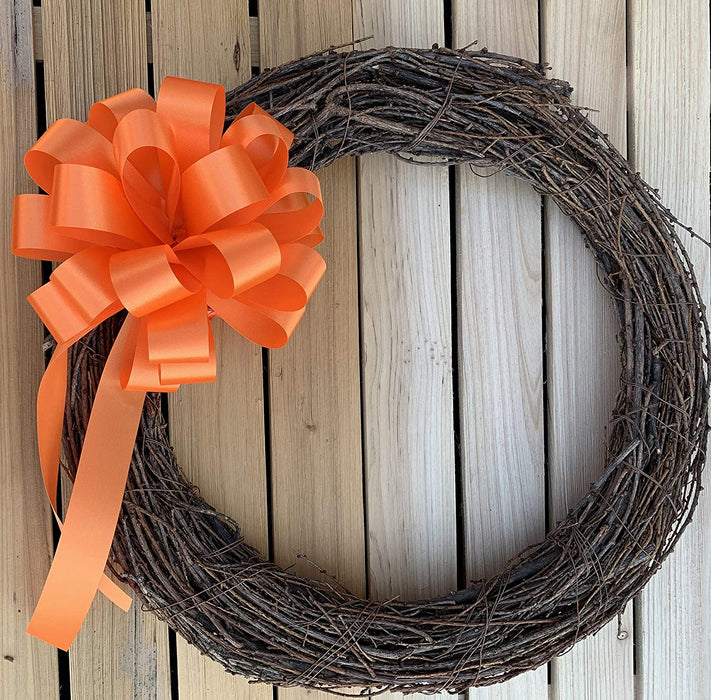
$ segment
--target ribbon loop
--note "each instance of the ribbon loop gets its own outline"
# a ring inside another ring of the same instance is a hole
[[[50,281],[30,294],[28,299],[36,312],[58,343],[71,343],[84,335],[95,326],[121,309],[121,304],[117,297],[109,275],[109,262],[116,249],[94,247],[83,250],[62,263],[50,276]]]
[[[236,331],[252,342],[265,347],[275,349],[285,345],[304,313],[305,307],[295,311],[281,311],[250,303],[245,303],[236,299],[221,299],[208,294],[208,304],[215,312],[219,316]]]
[[[225,107],[225,93],[224,86],[183,79],[168,76],[164,79],[157,100],[157,110],[159,115],[168,117],[175,137],[181,169],[184,170],[198,160],[216,149],[219,145],[223,126]]]
[[[220,149],[201,159],[185,171],[182,178],[183,200],[183,208],[188,232],[193,235],[201,233],[218,226],[223,227],[246,223],[254,219],[267,208],[270,195],[244,148],[237,144]]]
[[[83,165],[65,164],[56,166],[54,173],[53,193],[50,199],[50,223],[54,229],[63,235],[94,244],[123,248],[134,248],[144,245],[153,245],[159,241],[142,223],[126,200],[119,180],[103,170]]]
[[[293,242],[312,232],[318,225],[323,215],[323,205],[321,199],[320,183],[314,173],[301,168],[289,168],[277,187],[272,190],[268,207],[258,220],[270,229],[279,242]],[[309,201],[306,194],[312,195],[314,199]]]
[[[218,297],[229,298],[265,281],[277,274],[281,264],[281,255],[279,246],[270,232],[262,224],[252,223],[228,229],[218,230],[187,238],[175,248],[178,257],[188,270]]]
[[[50,225],[50,198],[40,194],[21,194],[15,196],[13,204],[12,239],[12,253],[19,256],[33,259],[48,260],[59,262],[65,260],[89,245],[87,242],[64,236],[58,233]]]
[[[110,97],[92,105],[89,112],[88,125],[102,135],[110,142],[113,138],[114,132],[120,121],[134,110],[144,109],[155,110],[156,104],[152,97],[142,89],[134,88]]]
[[[294,133],[265,110],[257,104],[253,102],[246,106],[234,120],[223,136],[223,139],[227,138],[234,126],[245,118],[253,115],[257,115],[268,118],[278,130],[281,138],[289,149],[294,141]]]
[[[116,169],[110,142],[87,124],[71,119],[61,119],[52,124],[49,128],[27,152],[24,160],[26,169],[38,186],[46,192],[51,193],[55,167],[62,163],[86,165],[104,170],[116,176]]]
[[[148,361],[153,364],[160,364],[172,362],[206,362],[210,360],[209,323],[206,312],[206,295],[204,290],[171,305],[158,310],[148,315],[146,319]]]
[[[141,317],[184,299],[199,290],[200,284],[181,264],[171,247],[166,244],[152,247],[120,252],[112,255],[110,262],[110,273],[113,286],[124,307],[134,316]]]
[[[172,229],[180,191],[180,176],[172,131],[154,112],[149,110],[136,110],[127,115],[116,128],[114,136],[114,151],[124,192],[135,213],[160,240],[166,243],[172,243]]]
[[[278,274],[259,285],[253,287],[238,297],[240,301],[250,302],[259,306],[265,306],[281,311],[298,311],[304,307],[325,272],[325,263],[320,255],[307,246],[295,242],[295,244],[281,244],[281,264]]]
[[[252,105],[255,109],[246,108],[232,125],[228,129],[223,136],[220,146],[237,145],[243,146],[267,188],[271,190],[280,182],[287,168],[288,160],[288,150],[293,138],[293,134],[270,115],[256,105]]]
[[[206,361],[175,361],[160,363],[159,368],[159,376],[161,385],[214,382],[216,375],[216,357],[213,334],[209,323],[207,327],[208,357]]]

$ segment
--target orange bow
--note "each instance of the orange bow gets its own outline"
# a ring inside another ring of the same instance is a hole
[[[308,170],[286,167],[293,134],[256,104],[248,105],[223,135],[225,92],[222,86],[169,77],[164,80],[156,102],[143,90],[130,90],[92,105],[87,123],[64,119],[55,122],[24,157],[28,173],[49,195],[17,195],[14,203],[12,251],[19,256],[61,262],[45,285],[29,295],[29,301],[58,343],[40,385],[37,410],[40,463],[54,516],[66,387],[68,348],[85,334],[124,307],[129,313],[110,353],[98,387],[58,548],[28,632],[61,648],[69,648],[98,589],[126,610],[131,599],[103,574],[118,516],[146,391],[176,391],[180,384],[214,381],[216,366],[210,319],[217,314],[241,335],[265,347],[280,347],[289,339],[326,267],[322,257],[312,249],[324,239],[318,226],[323,212],[318,178]]]

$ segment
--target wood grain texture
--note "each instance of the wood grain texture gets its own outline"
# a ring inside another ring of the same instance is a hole
[[[456,172],[456,249],[459,391],[466,575],[468,581],[496,574],[510,557],[544,537],[546,524],[545,461],[543,406],[543,319],[541,199],[528,184],[499,174],[483,177],[460,165]],[[505,0],[497,3],[458,0],[453,3],[453,46],[464,46],[477,39],[478,46],[538,61],[538,1]],[[548,700],[547,670],[545,666],[497,686],[470,690],[469,700]]]
[[[152,0],[151,5],[152,51],[155,85],[159,86],[166,74],[223,84],[228,90],[249,79],[251,72],[251,44],[248,0],[229,0],[190,2],[186,0]]]
[[[186,385],[169,397],[169,420],[171,439],[183,471],[212,505],[237,520],[247,541],[267,554],[268,538],[261,350],[237,334],[217,318],[213,323],[218,364],[216,381],[212,384]],[[248,0],[224,0],[205,2],[154,0],[151,6],[154,84],[157,90],[167,75],[219,83],[229,89],[250,78],[250,60],[243,60],[250,52]],[[254,698],[264,700],[271,696],[271,688],[251,685],[245,679],[228,675],[219,664],[203,656],[179,636],[176,643],[179,696],[181,700],[210,697]],[[234,57],[239,56],[237,71]]]
[[[296,556],[303,554],[354,593],[365,596],[366,582],[360,417],[358,267],[355,161],[345,159],[319,172],[326,212],[322,226],[326,240],[318,247],[327,264],[327,272],[308,305],[307,312],[286,347],[269,353],[271,439],[272,513],[275,561],[309,578],[324,578],[314,565]],[[353,40],[351,0],[330,1],[262,0],[259,7],[262,67],[270,67],[321,49]],[[323,693],[293,689],[278,689],[279,698],[330,697]]]
[[[369,592],[372,599],[385,599],[395,595],[407,599],[430,597],[457,588],[455,476],[453,418],[450,215],[448,168],[420,167],[402,163],[389,155],[377,154],[359,158],[360,248],[364,455],[366,466],[367,529],[369,558]],[[438,0],[418,2],[416,12],[408,2],[378,2],[374,0],[355,0],[355,36],[374,35],[373,45],[429,46],[444,39],[443,4]]]
[[[141,0],[92,1],[88,0],[46,0],[42,4],[46,107],[48,124],[61,117],[71,117],[84,120],[92,103],[132,87],[147,88],[146,28],[144,16],[145,6]]]
[[[709,123],[709,6],[700,0],[634,0],[630,5],[629,63],[630,67],[631,162],[648,182],[659,189],[662,200],[680,220],[689,225],[705,240],[710,240],[708,175],[711,163]],[[671,556],[638,597],[638,700],[665,700],[669,698],[711,698],[711,606],[709,602],[708,585],[711,568],[711,504],[708,488],[708,460],[702,482],[706,487],[694,519]],[[690,254],[707,310],[711,308],[711,254],[708,248],[682,230],[677,229]]]
[[[62,116],[85,120],[91,103],[132,87],[147,87],[146,43],[144,5],[138,0],[94,2],[69,2],[65,0],[46,0],[42,8],[44,23],[45,89],[48,125]],[[89,614],[69,653],[72,698],[118,697],[127,698],[164,698],[169,696],[169,671],[167,627],[153,616],[142,612],[137,601],[128,615],[109,603],[102,595],[97,595]],[[63,480],[63,496],[66,505],[69,483]]]
[[[598,281],[594,262],[575,226],[549,202],[545,206],[545,242],[547,293],[548,405],[549,425],[548,446],[551,526],[564,516],[602,472],[605,459],[605,426],[610,419],[620,375],[616,337],[617,326],[611,300]],[[555,0],[543,2],[543,59],[553,66],[552,76],[566,79],[574,88],[572,102],[598,110],[589,115],[624,153],[626,146],[625,0],[609,0],[581,5]],[[629,605],[621,624],[627,637],[618,640],[618,626],[614,620],[596,635],[577,645],[570,653],[552,662],[552,700],[623,700],[634,697],[632,609]]]
[[[249,17],[249,46],[245,45],[244,40],[240,43],[238,52],[231,54],[232,63],[238,71],[243,71],[247,60],[252,67],[259,67],[259,26],[257,17]],[[36,61],[42,62],[44,57],[42,26],[42,8],[35,5],[32,9],[33,23],[33,36],[34,56]],[[153,20],[151,12],[146,12],[147,36],[147,59],[149,63],[153,63],[152,26]],[[204,38],[209,41],[209,36]],[[229,28],[230,22],[226,24]]]
[[[9,698],[33,697],[50,699],[58,697],[57,655],[55,649],[24,633],[41,591],[44,578],[49,568],[52,550],[51,511],[45,497],[37,455],[35,412],[35,396],[44,365],[42,350],[42,326],[25,298],[41,283],[41,267],[38,262],[18,259],[10,251],[13,195],[38,190],[24,170],[22,157],[36,139],[35,90],[31,5],[29,1],[0,4],[0,150],[3,166],[0,170],[0,221],[4,244],[0,253],[0,326],[2,330],[0,345],[0,419],[3,435],[0,451],[0,550],[4,559],[0,571],[0,695]]]
[[[326,238],[318,250],[327,262],[327,271],[308,306],[306,315],[286,347],[270,352],[271,447],[274,544],[275,560],[285,567],[296,563],[295,570],[306,576],[319,579],[318,571],[306,561],[296,562],[296,554],[305,554],[352,591],[365,594],[365,575],[360,412],[357,245],[355,162],[346,158],[334,166],[319,172],[327,212],[322,227]],[[281,1],[260,3],[263,65],[276,65],[327,46],[352,40],[351,1],[332,2],[328,10],[319,2],[287,2]],[[289,26],[299,28],[298,32],[283,31]]]

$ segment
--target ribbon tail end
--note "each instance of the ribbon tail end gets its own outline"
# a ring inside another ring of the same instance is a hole
[[[132,602],[132,597],[126,593],[114,582],[105,575],[101,579],[99,586],[99,591],[110,601],[125,612],[126,612],[130,609]]]
[[[69,632],[65,629],[58,629],[50,630],[34,621],[34,615],[26,629],[27,634],[34,637],[63,651],[68,651],[75,638],[78,631],[74,632]]]

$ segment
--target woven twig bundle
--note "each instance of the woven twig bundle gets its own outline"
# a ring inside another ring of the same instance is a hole
[[[207,505],[180,471],[167,436],[158,394],[147,399],[112,554],[114,572],[133,587],[146,607],[229,671],[269,683],[335,689],[350,686],[374,690],[459,692],[470,686],[496,683],[543,664],[612,619],[655,573],[689,522],[697,501],[708,433],[709,329],[690,261],[675,232],[676,221],[602,133],[569,100],[569,85],[546,78],[541,67],[517,58],[476,51],[390,49],[314,55],[260,75],[229,94],[228,121],[254,100],[296,132],[291,164],[318,169],[343,156],[385,151],[410,159],[492,166],[527,181],[577,223],[599,266],[601,279],[614,299],[619,320],[620,390],[607,434],[608,458],[591,490],[544,540],[514,557],[497,576],[436,600],[375,602],[360,599],[332,585],[299,578],[266,561],[241,538],[238,524]],[[65,446],[70,471],[75,469],[92,400],[106,356],[119,325],[114,318],[76,347],[72,357]]]

